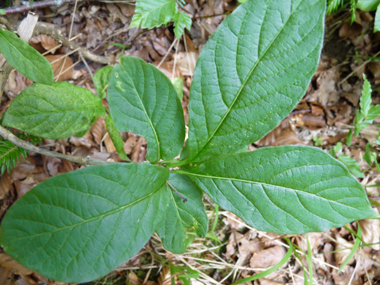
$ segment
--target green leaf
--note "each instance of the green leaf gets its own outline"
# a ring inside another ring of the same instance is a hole
[[[307,232],[322,232],[333,227],[341,226],[356,219],[366,218],[377,214],[372,210],[365,191],[359,182],[352,176],[344,165],[323,151],[317,148],[300,146],[285,146],[262,148],[253,152],[234,154],[201,164],[189,171],[177,170],[178,173],[189,175],[191,179],[196,182],[198,187],[208,195],[225,210],[233,212],[250,225],[258,230],[286,234],[299,234]]]
[[[371,166],[374,159],[370,148],[370,144],[368,142],[366,146],[366,151],[364,155],[363,154],[363,158],[367,163],[367,164]],[[376,160],[376,155],[375,158]]]
[[[139,165],[134,164],[117,164],[89,167],[65,174],[53,177],[41,183],[30,191],[13,205],[7,212],[1,224],[0,242],[6,253],[26,267],[36,271],[51,279],[71,283],[79,283],[93,280],[106,274],[133,256],[148,242],[156,227],[160,223],[169,202],[167,194],[166,183],[169,173],[167,169],[143,163]]]
[[[157,232],[163,242],[165,249],[178,254],[184,253],[188,244],[186,233],[187,228],[194,227],[196,234],[201,237],[205,237],[208,230],[208,218],[202,200],[203,194],[194,184],[191,179],[184,175],[173,173],[171,173],[168,182],[168,188],[171,194],[170,199],[170,203],[164,219],[161,225],[157,228]],[[172,188],[173,186],[182,196],[181,198]],[[187,200],[185,203],[182,197],[183,197]]]
[[[140,0],[136,2],[135,14],[129,27],[139,27],[148,29],[152,29],[154,27],[158,27],[162,25],[166,25],[174,17],[177,12],[177,5],[175,0],[154,0],[156,1],[148,0]]]
[[[28,78],[38,83],[47,84],[52,84],[54,79],[53,70],[52,66],[46,58],[33,48],[27,43],[20,39],[12,32],[0,29],[0,50],[4,57],[9,63],[10,65],[23,75]]]
[[[58,82],[51,85],[45,85],[36,83],[23,90],[12,102],[4,116],[3,124],[23,131],[30,134],[49,139],[56,139],[67,138],[78,133],[87,131],[96,118],[104,115],[105,111],[102,105],[101,99],[87,89],[75,86],[67,82]]]
[[[347,134],[346,138],[346,142],[347,146],[351,146],[352,137],[353,133],[351,128]]]
[[[374,31],[375,32],[379,31],[380,29],[380,5],[378,5],[377,8],[375,16]]]
[[[121,137],[120,132],[116,127],[110,114],[105,119],[107,129],[111,139],[113,143],[120,158],[126,161],[131,161],[127,155],[123,147],[124,145],[123,139]]]
[[[0,9],[0,13],[1,15],[5,15],[5,13],[4,9]]]
[[[99,97],[103,99],[104,98],[106,97],[106,93],[105,91],[107,88],[109,83],[110,77],[113,67],[111,66],[105,66],[97,71],[93,77],[93,80],[95,88]]]
[[[177,77],[172,80],[172,83],[179,97],[180,101],[182,101],[183,97],[183,82],[182,77]]]
[[[121,131],[129,131],[144,136],[148,143],[148,152],[146,158],[152,163],[158,162],[161,158],[165,160],[170,160],[179,154],[182,148],[185,135],[185,128],[183,111],[181,103],[172,83],[164,74],[151,64],[147,64],[141,59],[133,57],[122,57],[120,60],[121,65],[115,65],[111,75],[108,93],[109,108],[116,127]]]
[[[257,0],[247,2],[241,5],[221,24],[202,50],[195,72],[191,90],[189,110],[189,161],[199,162],[226,153],[232,153],[260,139],[279,124],[293,109],[304,95],[311,79],[317,67],[322,46],[324,29],[325,0],[305,0],[301,1],[283,0]]]
[[[372,11],[376,10],[376,9],[380,3],[380,0],[358,0],[357,4],[357,8],[358,8],[364,11]]]
[[[372,91],[371,86],[369,82],[366,78],[364,74],[363,76],[364,80],[363,90],[362,91],[362,95],[360,98],[360,112],[365,116],[363,117],[367,117],[370,109],[372,100],[371,95]]]
[[[279,263],[268,269],[263,272],[254,275],[240,280],[232,284],[233,285],[241,284],[253,281],[258,279],[263,278],[274,272],[275,272],[283,266],[290,258],[292,254],[293,250],[293,244],[288,238],[284,238],[288,243],[289,244],[289,248],[286,254]]]
[[[328,15],[335,11],[336,11],[341,7],[344,5],[344,0],[329,0],[328,3],[327,13]]]
[[[179,39],[180,39],[184,32],[184,30],[185,28],[190,31],[192,23],[192,19],[191,18],[187,13],[181,12],[177,12],[173,18],[174,24],[174,32],[178,40]]]
[[[353,175],[359,178],[364,178],[365,175],[364,174],[360,169],[359,163],[354,159],[349,156],[342,154],[338,156],[339,161],[340,161],[345,165],[352,175]]]

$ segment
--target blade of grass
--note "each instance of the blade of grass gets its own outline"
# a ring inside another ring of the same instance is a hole
[[[253,276],[242,279],[232,284],[233,285],[241,284],[262,278],[276,271],[286,263],[290,258],[292,254],[293,250],[293,245],[291,241],[287,238],[283,238],[288,242],[289,246],[289,248],[286,254],[280,262],[274,266],[265,271],[258,274],[256,274]]]
[[[346,258],[342,264],[338,272],[338,275],[348,263],[354,255],[358,249],[360,245],[361,241],[362,231],[360,226],[358,222],[357,223],[358,227],[358,231],[357,234],[360,238],[360,239],[358,238],[356,239],[353,247],[350,253]]]
[[[214,236],[215,229],[216,229],[219,217],[219,205],[215,204],[214,214],[215,216],[213,226],[211,230],[210,235],[213,235]]]
[[[307,248],[308,251],[306,256],[309,267],[309,284],[312,285],[313,285],[313,271],[312,256],[312,252],[310,244],[308,237],[308,236],[306,233]]]

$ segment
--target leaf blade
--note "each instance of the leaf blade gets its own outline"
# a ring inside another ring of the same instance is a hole
[[[135,10],[135,14],[130,25],[132,28],[133,26],[150,29],[154,27],[158,27],[166,24],[173,18],[177,11],[177,6],[175,0],[157,0],[153,1],[147,0],[141,0],[137,2]]]
[[[184,175],[175,173],[171,173],[168,182],[169,186],[168,189],[171,194],[171,201],[162,224],[157,229],[157,233],[163,241],[164,248],[176,254],[184,253],[188,244],[186,234],[186,228],[194,227],[198,236],[203,237],[207,234],[208,226],[208,217],[202,201],[203,194],[194,184],[191,179]],[[188,201],[184,202],[180,196],[170,188],[173,187]]]
[[[104,275],[138,252],[149,239],[155,230],[156,224],[160,222],[167,207],[168,198],[165,184],[170,172],[164,168],[146,164],[134,164],[114,164],[103,166],[88,167],[74,172],[56,176],[40,184],[30,191],[8,211],[1,225],[0,243],[8,254],[27,267],[34,270],[51,279],[74,283],[79,283],[93,280]]]
[[[25,132],[42,138],[55,139],[67,138],[78,133],[87,131],[96,118],[104,115],[105,111],[102,105],[101,99],[85,88],[78,87],[67,82],[57,82],[50,85],[39,84],[37,83],[30,86],[23,90],[12,102],[4,116],[3,125],[16,128]]]
[[[260,230],[284,234],[289,233],[319,232],[338,226],[343,225],[353,220],[364,218],[376,214],[371,208],[364,190],[360,184],[348,171],[345,166],[320,149],[308,147],[293,146],[262,148],[257,151],[230,155],[208,162],[199,165],[189,171],[176,171],[182,174],[186,174],[196,182],[198,187],[207,194],[224,209],[233,212],[252,226]]]
[[[45,57],[38,52],[27,43],[20,39],[13,33],[9,31],[4,30],[0,30],[0,50],[4,57],[9,63],[9,64],[23,75],[35,82],[45,84],[52,84],[54,80],[53,69],[51,64],[47,61]]]
[[[222,23],[203,49],[197,65],[191,90],[191,96],[189,108],[189,161],[199,162],[223,153],[231,153],[261,138],[272,129],[289,113],[302,97],[318,64],[323,39],[325,2],[321,0],[312,0],[296,1],[288,1],[277,0],[269,1],[262,0],[258,1],[249,1],[241,5]],[[283,24],[280,19],[286,19]]]
[[[164,74],[151,64],[147,64],[141,59],[133,57],[122,57],[120,60],[121,64],[114,67],[111,75],[108,93],[109,108],[116,127],[121,131],[131,131],[136,134],[144,136],[148,143],[148,148],[147,159],[152,163],[158,162],[161,158],[168,161],[178,155],[182,148],[185,135],[185,130],[184,117],[181,103],[172,83]]]

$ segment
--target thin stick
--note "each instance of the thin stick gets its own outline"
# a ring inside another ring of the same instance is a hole
[[[158,68],[159,68],[166,58],[174,46],[177,40],[178,39],[175,39],[169,48],[167,52],[157,67]]]
[[[93,74],[87,62],[83,56],[81,52],[79,52],[79,55],[81,59],[85,65],[88,70],[89,73],[92,79],[93,79]]]
[[[186,203],[187,201],[187,199],[180,194],[174,187],[174,186],[167,181],[167,184],[180,196],[183,201],[183,203]]]
[[[16,145],[20,147],[40,154],[65,160],[80,164],[87,165],[104,165],[109,164],[114,162],[92,159],[88,156],[89,157],[82,157],[72,156],[66,155],[51,151],[46,150],[38,147],[28,142],[24,141],[20,139],[14,135],[4,127],[0,126],[0,136]]]

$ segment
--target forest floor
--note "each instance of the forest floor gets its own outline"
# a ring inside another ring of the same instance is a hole
[[[375,165],[369,165],[363,158],[367,144],[377,140],[380,120],[362,130],[357,138],[353,138],[351,145],[347,147],[346,136],[353,125],[361,94],[364,73],[371,82],[373,105],[380,104],[380,37],[380,33],[373,33],[374,15],[368,12],[357,12],[356,20],[351,26],[349,9],[344,9],[326,17],[325,44],[319,66],[303,99],[278,127],[261,140],[252,144],[250,150],[265,146],[298,145],[317,146],[327,151],[342,144],[341,153],[353,158],[352,171],[356,171],[363,186],[380,184],[380,177]],[[196,61],[203,46],[221,22],[238,4],[232,0],[188,0],[184,10],[194,17],[192,28],[183,39],[173,46],[175,39],[172,26],[146,30],[128,27],[134,11],[133,1],[102,1],[67,3],[58,8],[51,7],[34,10],[40,21],[51,23],[81,46],[97,54],[106,54],[114,59],[122,55],[129,55],[139,57],[156,66],[170,78],[183,77],[184,93],[182,104],[187,124],[189,92]],[[185,271],[195,277],[188,280],[192,284],[231,284],[239,279],[259,273],[278,263],[286,255],[287,245],[282,236],[273,233],[261,232],[249,226],[233,214],[217,207],[205,196],[204,200],[210,220],[210,231],[206,239],[196,238],[185,254],[175,255],[165,250],[158,236],[154,235],[150,241],[136,256],[102,279],[87,284],[145,284],[149,285],[180,284]],[[304,284],[305,273],[313,272],[313,284],[380,284],[380,220],[360,220],[363,243],[353,251],[358,226],[356,222],[321,233],[287,236],[299,249],[299,259],[294,256],[278,270],[263,278],[247,283],[267,285],[282,284]],[[37,184],[53,176],[83,167],[70,162],[30,152],[27,158],[20,161],[12,171],[3,175],[0,181],[0,219],[11,205]],[[85,63],[76,51],[70,51],[47,36],[41,35],[32,39],[32,45],[53,64],[56,81],[67,81],[89,89],[95,93],[92,77],[95,72],[104,65],[89,61]],[[93,126],[83,137],[55,140],[43,140],[41,147],[66,154],[106,160],[120,161],[115,148],[107,132],[103,118],[99,118]],[[0,285],[65,284],[51,281],[21,266],[0,251]],[[13,99],[32,82],[14,70],[9,77],[1,102],[0,117],[4,113]],[[124,149],[133,162],[145,161],[147,143],[143,137],[123,131]],[[374,205],[379,205],[380,187],[365,187]],[[312,268],[307,260],[307,237],[311,245]],[[16,23],[24,17],[25,13],[12,14],[9,19]],[[339,269],[351,252],[353,256],[340,274]],[[380,152],[375,148],[370,149],[374,152]],[[173,275],[173,270],[180,272]]]

